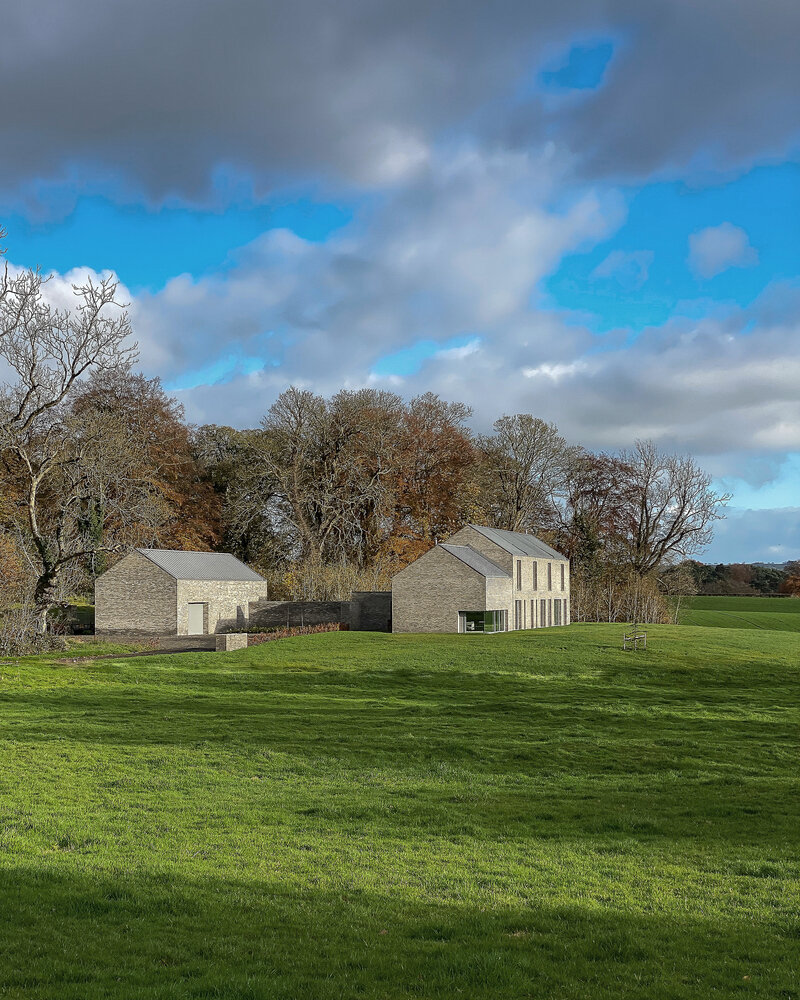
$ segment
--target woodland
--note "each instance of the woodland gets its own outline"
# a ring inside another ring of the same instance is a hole
[[[273,596],[299,599],[347,597],[352,589],[389,589],[392,574],[469,521],[539,535],[571,560],[573,620],[668,621],[671,595],[696,592],[699,578],[687,559],[707,545],[729,498],[716,492],[710,477],[690,455],[669,454],[646,440],[615,454],[594,452],[564,438],[554,424],[532,413],[500,414],[488,434],[471,427],[469,406],[428,393],[410,399],[376,388],[342,390],[327,398],[291,385],[274,400],[254,428],[188,424],[182,407],[158,381],[137,371],[138,354],[129,318],[113,278],[74,287],[72,301],[60,306],[50,302],[47,278],[38,272],[5,269],[0,277],[0,612],[4,630],[44,635],[55,627],[57,608],[91,597],[94,579],[133,546],[230,551],[268,577]]]

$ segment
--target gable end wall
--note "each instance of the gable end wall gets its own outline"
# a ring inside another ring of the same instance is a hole
[[[449,633],[458,632],[458,612],[465,610],[477,611],[486,609],[486,579],[447,551],[437,546],[427,552],[394,576],[392,583],[392,631],[398,633],[440,632]]]
[[[176,590],[178,582],[140,553],[131,552],[95,581],[95,634],[134,633],[157,635],[171,635],[176,633],[177,623]]]

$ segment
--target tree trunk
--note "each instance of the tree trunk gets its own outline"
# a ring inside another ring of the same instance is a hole
[[[42,634],[46,634],[48,630],[48,614],[57,603],[55,594],[57,570],[49,567],[38,579],[34,593],[34,604],[36,613],[37,631]]]

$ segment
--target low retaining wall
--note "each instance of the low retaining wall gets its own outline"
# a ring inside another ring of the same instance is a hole
[[[351,630],[364,631],[391,632],[391,622],[392,610],[391,591],[387,592],[353,592],[350,604],[350,615],[349,622]]]
[[[216,634],[216,651],[231,651],[246,648],[248,645],[248,633],[229,633],[227,634]]]
[[[267,628],[288,628],[340,623],[349,626],[350,630],[391,632],[391,592],[354,592],[350,601],[267,601],[262,599],[249,605],[248,629]]]
[[[350,615],[350,602],[336,601],[311,601],[307,602],[279,601],[266,601],[250,602],[248,629],[290,627],[300,627],[343,622],[348,624]]]

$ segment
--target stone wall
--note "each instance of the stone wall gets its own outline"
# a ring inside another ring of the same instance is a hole
[[[133,635],[175,635],[177,629],[176,580],[138,552],[131,552],[95,581],[95,635],[126,634]]]
[[[247,633],[230,633],[228,634],[218,634],[216,637],[216,651],[232,651],[247,648],[248,644],[248,637]]]
[[[515,601],[521,601],[521,629],[545,628],[553,619],[553,601],[561,601],[561,624],[570,624],[570,568],[568,559],[547,559],[512,555],[468,525],[454,534],[448,541],[453,544],[464,544],[474,548],[511,574],[511,590],[497,591],[496,587],[487,600],[486,610],[507,610],[508,629],[513,630],[515,626]],[[521,564],[521,587],[517,588],[517,564]],[[545,621],[541,617],[541,599],[546,601]],[[561,588],[561,570],[564,566],[564,589]],[[548,565],[551,572],[551,586],[548,586]],[[494,581],[489,580],[487,584],[491,592]]]
[[[288,627],[334,623],[350,623],[350,601],[275,601],[259,600],[249,603],[249,629]]]
[[[353,592],[350,603],[350,612],[349,621],[350,629],[356,631],[367,631],[390,632],[392,628],[392,592]]]
[[[437,546],[427,552],[394,576],[392,584],[392,632],[458,632],[458,612],[486,610],[486,581],[484,577],[444,549]]]
[[[250,603],[248,628],[252,630],[259,628],[297,627],[340,623],[348,626],[351,630],[391,632],[391,592],[354,592],[350,601],[274,601],[260,600]]]
[[[250,581],[178,580],[177,585],[177,634],[184,635],[188,633],[188,603],[205,603],[204,621],[205,633],[212,634],[228,628],[247,627],[250,603],[267,597],[267,583],[263,581]]]

